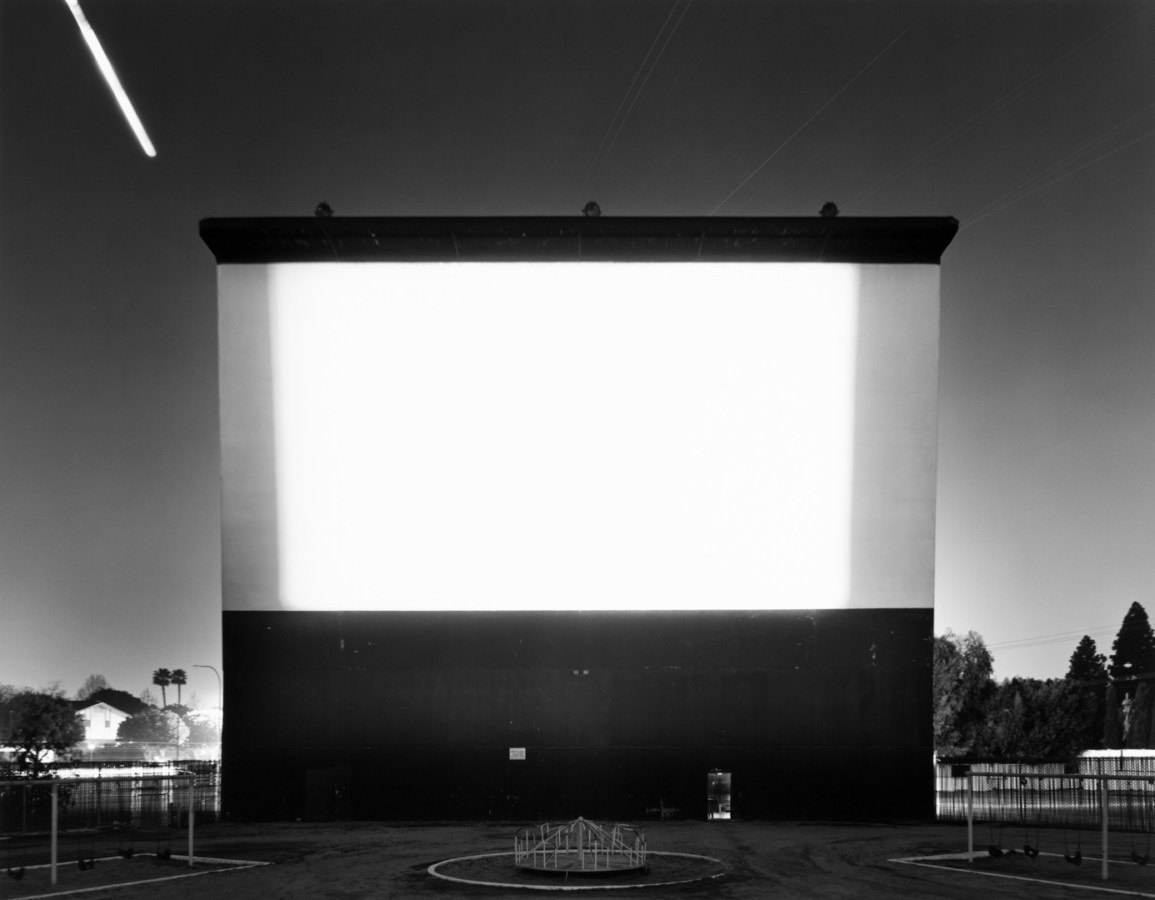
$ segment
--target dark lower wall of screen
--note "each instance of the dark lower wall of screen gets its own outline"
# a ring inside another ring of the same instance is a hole
[[[576,818],[641,819],[666,813],[698,818],[705,816],[707,773],[715,768],[732,773],[735,818],[888,819],[933,817],[931,674],[933,610],[863,610],[594,613],[236,612],[224,613],[225,723],[223,738],[223,811],[232,819],[541,819]],[[525,759],[510,760],[510,748],[524,748]]]

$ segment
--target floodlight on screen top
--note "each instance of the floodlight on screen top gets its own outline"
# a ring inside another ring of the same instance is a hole
[[[63,0],[70,10],[97,65],[146,155],[150,157],[156,157],[156,151],[141,122],[94,30],[88,21],[77,0]]]
[[[281,609],[581,609],[758,608],[839,608],[848,605],[858,271],[848,265],[508,263],[383,264],[271,264],[267,288],[251,300],[265,306],[271,371],[278,595]]]

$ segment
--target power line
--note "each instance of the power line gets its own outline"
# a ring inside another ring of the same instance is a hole
[[[680,15],[666,36],[665,40],[650,64],[650,58],[662,35],[682,0],[675,1],[653,40],[624,95],[590,165],[583,183],[582,199],[586,198],[597,182],[613,148],[632,111],[675,33],[695,0],[688,0]],[[643,71],[647,69],[648,64],[648,70],[628,106],[626,104]]]
[[[654,185],[666,180],[671,170],[684,169],[687,163],[687,154],[693,152],[688,148],[671,145],[668,150],[655,158],[628,198],[621,206],[621,211],[624,215],[634,206],[640,196]],[[708,171],[717,167],[720,159],[725,158],[727,149],[743,138],[741,134],[731,131],[724,144],[720,145],[704,163],[694,157],[691,163],[696,171]],[[663,202],[669,206],[678,206],[677,197],[694,191],[695,187],[694,179],[678,176],[675,182],[662,187]],[[718,120],[728,120],[733,108],[746,105],[747,99],[739,92],[728,92],[713,104],[713,112]],[[760,64],[742,77],[751,83],[756,83],[767,70],[778,64],[778,60],[772,56],[760,56]],[[721,38],[723,32],[733,27],[743,27],[733,24],[735,17],[728,17],[723,24],[723,28],[710,43],[705,54],[699,53],[697,59],[708,58],[708,52]]]
[[[819,151],[810,153],[783,168],[753,191],[732,211],[731,215],[740,215],[745,208],[773,186],[785,179],[798,177],[797,173],[816,168],[845,144],[852,133],[860,132],[893,109],[909,105],[907,99],[922,87],[918,79],[903,79],[900,87],[886,91],[881,101],[871,101],[858,104],[859,114],[842,129],[842,136],[830,141]],[[945,67],[961,53],[975,38],[975,33],[965,33],[956,29],[950,33],[953,40],[944,49],[925,41],[919,42],[909,51],[911,71],[931,66],[931,62],[925,56],[933,56],[933,65]],[[988,21],[992,27],[1011,15],[1011,7],[1004,4],[1001,12]]]
[[[1070,155],[1064,160],[1049,167],[990,204],[962,223],[959,228],[966,229],[1032,196],[1037,193],[1121,152],[1126,149],[1154,135],[1155,130],[1149,131],[1113,149],[1064,172],[1048,177],[1048,173],[1054,173],[1074,157],[1082,155],[1087,148],[1103,141],[1108,134],[1123,126],[1115,126],[1099,138]],[[1135,119],[1147,112],[1131,117]]]
[[[1106,628],[1107,629],[1076,632],[1066,635],[1046,638],[1013,640],[987,646],[989,650],[1013,650],[1058,643],[1065,643],[1077,640],[1084,636],[1099,636],[1111,634],[1114,629]]]
[[[1025,642],[1045,641],[1052,639],[1068,639],[1074,637],[1109,631],[1111,630],[1110,626],[1099,626],[1094,628],[1074,630],[1062,632],[1039,635],[1005,641],[989,645],[992,647],[1003,646]]]
[[[587,195],[593,170],[597,163],[620,115],[637,81],[645,67],[661,35],[677,7],[679,0],[675,1],[666,18],[660,27],[620,102],[608,128],[601,141],[587,171],[582,188],[582,200]]]
[[[1080,639],[1084,636],[1092,637],[1099,636],[1119,635],[1125,632],[1143,626],[1129,625],[1119,627],[1103,626],[1066,632],[1032,636],[995,643],[987,645],[989,650],[1013,650]]]
[[[712,216],[786,147],[812,122],[843,93],[848,89],[881,57],[910,30],[908,26],[850,79],[767,157],[744,179],[711,210],[707,215]]]
[[[963,123],[952,130],[906,162],[902,164],[849,201],[843,209],[848,209],[856,205],[891,183],[997,112],[1027,93],[1051,75],[1057,69],[1086,52],[1091,47],[1101,41],[1110,29],[1142,8],[1142,3],[1137,5],[1108,23],[1080,44],[1064,53]]]

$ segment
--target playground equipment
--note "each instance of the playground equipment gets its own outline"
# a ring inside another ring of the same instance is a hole
[[[139,775],[41,780],[25,779],[0,781],[0,828],[6,850],[5,868],[10,879],[21,880],[30,866],[29,854],[47,857],[51,884],[57,884],[57,868],[66,863],[74,863],[82,872],[93,868],[100,857],[96,845],[109,843],[114,854],[129,860],[139,853],[137,841],[156,843],[154,855],[158,859],[172,859],[172,842],[178,835],[187,841],[187,866],[193,867],[196,808],[195,775]]]
[[[967,767],[960,775],[965,779],[968,841],[967,858],[972,864],[976,857],[974,827],[977,820],[986,819],[989,833],[988,855],[996,859],[1019,852],[1003,847],[1002,834],[1007,825],[1021,825],[1024,830],[1023,854],[1032,859],[1039,855],[1039,824],[1060,825],[1063,833],[1063,858],[1074,866],[1083,864],[1082,830],[1089,827],[1099,832],[1101,879],[1108,879],[1113,827],[1115,850],[1123,839],[1119,832],[1129,833],[1129,862],[1146,867],[1150,858],[1150,836],[1155,808],[1151,795],[1155,779],[1124,772],[1105,774],[1038,773],[993,769],[976,772]],[[1074,843],[1068,835],[1070,829],[1075,832]],[[1034,830],[1033,844],[1030,837],[1032,826]]]
[[[636,825],[616,824],[607,827],[579,817],[573,821],[559,825],[544,824],[539,826],[519,829],[515,836],[514,859],[516,868],[537,873],[596,874],[610,874],[646,871],[646,840],[643,830]]]

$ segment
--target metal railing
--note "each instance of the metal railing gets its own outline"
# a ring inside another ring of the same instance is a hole
[[[0,765],[0,780],[16,783],[45,784],[53,780],[72,786],[68,792],[77,814],[86,809],[91,817],[103,822],[116,820],[124,802],[115,790],[102,790],[95,786],[79,787],[87,781],[110,783],[113,779],[124,778],[148,779],[177,776],[191,776],[193,780],[193,804],[202,823],[216,821],[219,816],[220,802],[220,764],[214,760],[189,760],[162,762],[147,762],[136,760],[114,761],[79,761],[51,765],[36,779],[11,764]],[[11,811],[0,796],[0,805],[4,822],[13,822]]]

